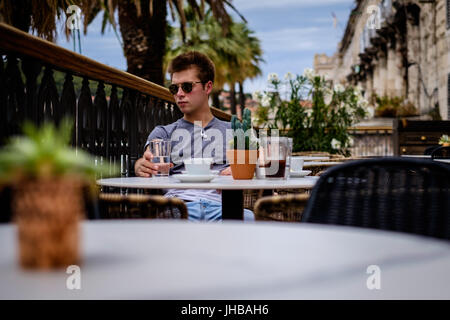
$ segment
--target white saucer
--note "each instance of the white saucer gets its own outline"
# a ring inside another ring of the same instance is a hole
[[[195,175],[189,174],[183,173],[185,174],[176,174],[172,176],[182,182],[209,182],[213,179],[217,177],[217,175],[216,174],[202,175]]]
[[[221,171],[217,170],[211,170],[210,173],[210,175],[219,175],[219,172]],[[181,171],[181,174],[186,175],[188,175],[188,172],[186,171]],[[197,174],[194,175],[197,176]]]
[[[303,177],[308,175],[313,171],[309,170],[295,171],[293,171],[291,170],[290,173],[290,177]]]

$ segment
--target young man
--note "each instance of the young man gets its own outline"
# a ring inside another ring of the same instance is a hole
[[[215,68],[213,62],[205,55],[198,52],[188,52],[175,57],[169,67],[172,84],[169,88],[174,97],[176,103],[184,115],[180,120],[165,126],[157,126],[150,134],[147,140],[143,157],[137,160],[135,164],[135,172],[137,176],[149,177],[157,173],[157,164],[152,162],[153,156],[148,148],[148,144],[155,139],[172,140],[171,158],[173,162],[170,170],[171,174],[177,174],[184,170],[183,159],[194,158],[214,158],[213,170],[219,170],[221,175],[231,175],[230,166],[226,162],[226,131],[231,129],[230,122],[221,121],[212,115],[208,101],[209,96],[213,87]],[[190,189],[169,189],[164,196],[171,197],[177,197],[185,201],[188,209],[190,220],[222,220],[222,214],[221,195],[219,191],[210,189],[206,190]],[[253,213],[249,210],[244,210],[244,220],[254,220]]]

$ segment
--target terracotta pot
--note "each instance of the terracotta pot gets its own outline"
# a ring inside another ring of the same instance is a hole
[[[257,161],[257,157],[258,151],[256,150],[227,150],[226,154],[231,168],[233,179],[239,180],[246,179],[252,179],[254,176]]]
[[[84,213],[84,203],[82,193],[82,182],[76,179],[49,178],[51,179],[23,180],[15,186],[12,198],[12,204],[13,218],[17,225],[19,245],[19,257],[21,266],[25,268],[45,269],[54,268],[66,268],[70,265],[76,265],[80,263],[79,250],[80,239],[79,234],[79,223]]]
[[[446,143],[448,142],[444,143],[443,142],[442,146],[447,147],[449,147],[450,146],[450,142]]]

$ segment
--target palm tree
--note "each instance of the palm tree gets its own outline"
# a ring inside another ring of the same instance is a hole
[[[84,30],[86,34],[87,27],[99,13],[103,12],[103,30],[106,23],[111,23],[116,31],[116,23],[114,15],[118,11],[118,21],[123,42],[124,54],[127,60],[127,71],[158,84],[163,84],[163,59],[166,49],[167,9],[168,5],[173,20],[179,19],[184,40],[186,20],[184,13],[184,0],[47,0],[43,1],[29,0],[0,0],[0,21],[4,21],[18,28],[27,32],[31,30],[48,40],[53,41],[56,35],[56,20],[61,18],[68,6],[74,4],[80,7],[84,16]],[[188,5],[192,7],[197,18],[202,19],[205,11],[205,3],[209,5],[215,18],[219,21],[222,26],[223,36],[229,31],[230,18],[225,7],[231,8],[245,21],[244,17],[235,9],[230,0],[187,0]]]
[[[237,56],[237,61],[234,65],[236,69],[234,70],[230,79],[230,86],[234,92],[235,82],[239,83],[239,103],[242,111],[245,106],[245,98],[243,86],[243,82],[247,79],[251,79],[261,75],[261,70],[258,65],[265,60],[262,59],[262,52],[259,39],[253,36],[253,32],[247,28],[245,24],[240,23],[232,26],[232,31],[231,33],[237,37],[236,41],[245,48],[245,54]],[[236,111],[236,106],[232,105],[232,109]],[[233,31],[233,27],[237,28]],[[237,99],[231,99],[235,101]]]
[[[89,19],[85,19],[85,28],[95,17],[99,12],[103,12],[104,21],[109,21],[115,28],[114,12],[118,11],[118,21],[123,42],[124,54],[127,60],[128,72],[162,85],[164,80],[163,67],[163,58],[166,51],[167,19],[167,5],[174,21],[178,18],[181,28],[182,40],[186,40],[186,19],[183,0],[80,0],[82,9]],[[192,8],[194,16],[201,21],[204,17],[205,3],[209,6],[213,15],[222,25],[222,36],[228,33],[231,20],[225,7],[229,7],[238,13],[241,18],[245,21],[244,17],[235,9],[230,0],[200,0],[187,0],[188,5]]]
[[[231,20],[230,31],[226,37],[222,36],[222,29],[220,23],[212,16],[210,11],[207,11],[203,21],[198,21],[193,14],[192,10],[188,7],[185,11],[185,15],[187,19],[185,41],[183,43],[181,29],[170,27],[167,46],[168,50],[165,59],[165,70],[168,63],[172,58],[181,53],[193,50],[201,52],[209,56],[214,62],[216,66],[215,88],[212,95],[214,106],[219,107],[219,101],[218,97],[225,84],[230,85],[230,93],[232,113],[236,115],[236,101],[233,89],[236,82],[240,83],[240,89],[243,96],[243,81],[249,78],[253,78],[261,74],[259,64],[263,62],[261,49],[259,39],[253,36],[245,23],[236,23]],[[242,102],[240,106],[245,106]]]

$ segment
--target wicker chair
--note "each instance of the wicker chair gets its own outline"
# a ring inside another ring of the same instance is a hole
[[[294,152],[293,151],[292,156],[328,156],[329,158],[330,154],[331,153],[319,151],[301,151],[299,152]]]
[[[346,163],[328,170],[321,177],[312,191],[311,196],[304,211],[302,222],[344,225],[405,232],[441,238],[450,239],[450,166],[442,163],[419,159],[396,158],[362,160]]]
[[[262,197],[263,191],[265,190],[250,189],[248,190],[244,190],[243,194],[244,206],[245,209],[254,210],[254,206],[257,200]]]
[[[309,195],[311,190],[310,189],[298,188],[290,188],[288,189],[275,189],[274,191],[274,195],[278,195],[279,196],[283,195],[294,194],[298,195],[301,194],[305,194]]]
[[[427,147],[424,151],[424,155],[431,155],[434,150],[442,146],[440,145],[434,145]]]
[[[310,170],[312,171],[310,175],[315,176],[320,175],[324,172],[330,168],[335,166],[339,164],[337,164],[329,161],[327,162],[321,162],[320,164],[305,162],[303,166],[304,170]]]
[[[431,156],[432,159],[450,159],[450,146],[440,146],[432,151]]]
[[[273,221],[296,222],[300,221],[304,208],[309,198],[309,194],[287,194],[289,195],[263,197],[256,202],[255,207],[255,220],[260,221]]]
[[[99,216],[100,219],[133,219],[137,218],[164,219],[188,219],[188,212],[185,203],[180,199],[176,198],[172,198],[156,195],[152,195],[132,194],[126,195],[111,193],[100,193],[98,198]]]

